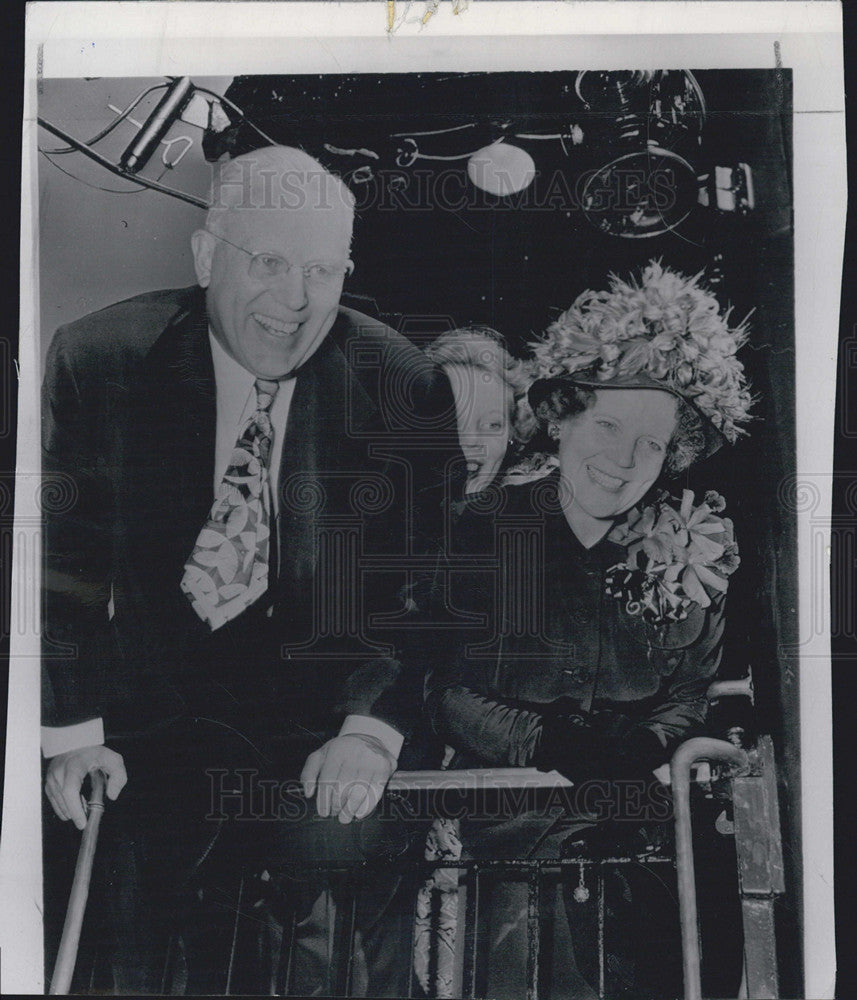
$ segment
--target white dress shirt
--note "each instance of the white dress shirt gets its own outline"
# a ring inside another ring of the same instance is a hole
[[[227,353],[213,334],[209,332],[216,387],[216,430],[212,498],[226,471],[234,447],[245,426],[257,409],[257,399],[254,386],[256,378]],[[103,720],[98,718],[74,725],[58,727],[42,727],[42,750],[46,758],[82,747],[104,745]],[[295,377],[282,380],[269,412],[273,431],[273,439],[269,462],[271,484],[278,484],[286,426],[296,383]],[[398,759],[404,737],[395,729],[381,720],[370,716],[348,715],[342,724],[340,735],[367,735],[376,737],[394,758]],[[278,489],[273,488],[271,492],[274,514],[279,511]],[[113,616],[111,598],[108,613]]]

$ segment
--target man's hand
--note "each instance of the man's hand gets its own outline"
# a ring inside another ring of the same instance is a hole
[[[115,800],[127,782],[127,775],[122,756],[105,746],[82,748],[57,755],[50,760],[45,783],[45,792],[57,816],[63,821],[72,820],[77,828],[83,830],[86,824],[86,816],[81,790],[86,774],[101,769],[107,777],[106,792],[109,799]]]
[[[347,734],[332,739],[308,757],[301,774],[305,796],[310,798],[317,793],[316,805],[319,816],[337,816],[341,823],[348,823],[353,819],[362,819],[369,815],[379,802],[387,783],[397,766],[397,761],[376,737],[359,734]]]

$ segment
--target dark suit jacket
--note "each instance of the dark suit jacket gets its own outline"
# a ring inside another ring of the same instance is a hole
[[[263,734],[316,740],[330,734],[348,712],[374,714],[407,733],[418,701],[420,678],[409,676],[396,657],[396,620],[408,567],[440,527],[443,465],[454,436],[454,405],[447,378],[404,338],[362,314],[343,307],[325,341],[298,373],[282,452],[276,562],[268,595],[236,619],[212,634],[179,590],[182,569],[213,501],[216,399],[203,293],[197,288],[149,293],[104,309],[58,330],[50,349],[43,393],[44,474],[66,490],[66,499],[45,507],[44,715],[46,724],[61,725],[102,715],[108,738],[141,733],[184,715],[206,715]]]

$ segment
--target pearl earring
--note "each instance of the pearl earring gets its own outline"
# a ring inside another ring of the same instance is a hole
[[[555,425],[549,425],[548,431],[549,437],[554,440],[559,440],[559,428]]]

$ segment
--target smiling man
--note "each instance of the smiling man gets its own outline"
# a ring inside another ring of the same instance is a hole
[[[180,929],[195,991],[218,992],[209,964],[218,940],[188,901],[197,860],[216,848],[232,864],[255,862],[259,870],[329,861],[357,861],[391,852],[390,837],[373,813],[419,710],[420,678],[408,675],[396,655],[396,634],[375,625],[399,612],[406,558],[427,544],[440,510],[442,443],[454,438],[455,409],[448,381],[439,369],[395,331],[339,304],[350,261],[354,201],[346,186],[300,150],[270,146],[219,166],[205,225],[191,237],[199,288],[153,292],[107,308],[58,331],[50,348],[44,387],[44,472],[73,479],[73,504],[46,514],[44,657],[46,793],[57,817],[84,826],[80,794],[85,774],[99,768],[107,774],[111,835],[101,853],[119,887],[106,895],[116,991],[157,992],[158,935],[163,927]],[[377,878],[359,913],[371,994],[392,996],[403,991],[401,949],[386,919],[397,883]],[[314,970],[312,933],[324,940],[317,885],[284,892],[295,911],[309,958],[297,971],[297,992],[329,991],[324,963]]]
[[[344,277],[354,269],[349,257],[354,213],[353,198],[347,188],[332,175],[320,173],[315,161],[299,152],[274,147],[227,162],[223,167],[204,229],[193,234],[192,243],[199,285],[207,289],[207,305],[212,332],[226,352],[246,370],[262,378],[279,379],[292,373],[311,356],[336,320]]]

